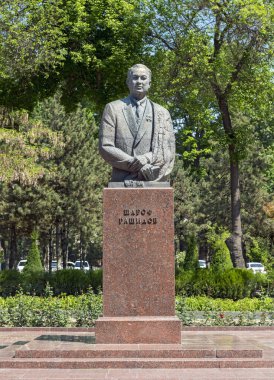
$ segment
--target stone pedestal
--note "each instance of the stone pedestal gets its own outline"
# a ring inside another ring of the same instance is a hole
[[[104,190],[103,263],[103,317],[98,319],[96,323],[96,343],[139,343],[168,344],[181,342],[180,320],[175,316],[174,254],[173,188],[145,188],[139,189],[109,188]]]

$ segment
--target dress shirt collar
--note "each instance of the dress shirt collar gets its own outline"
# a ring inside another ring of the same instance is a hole
[[[135,106],[139,105],[140,106],[145,106],[145,105],[147,101],[147,97],[145,96],[143,99],[139,100],[135,99],[134,97],[130,96],[131,103]]]

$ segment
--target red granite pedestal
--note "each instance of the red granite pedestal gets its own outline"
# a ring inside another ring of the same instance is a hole
[[[96,343],[127,344],[141,343],[148,344],[181,344],[181,325],[179,320],[175,315],[174,234],[173,209],[173,188],[143,188],[139,189],[117,188],[104,189],[104,197],[103,204],[104,210],[103,273],[103,316],[96,321]]]

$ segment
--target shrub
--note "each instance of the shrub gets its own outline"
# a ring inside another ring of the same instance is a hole
[[[245,243],[246,247],[246,254],[250,262],[259,262],[263,263],[266,267],[269,263],[271,265],[273,261],[273,259],[269,250],[269,248],[266,240],[262,238],[259,238],[249,237]]]
[[[75,323],[76,327],[88,327],[93,326],[95,321],[102,313],[102,298],[99,296],[93,293],[92,289],[89,289],[88,293],[77,298],[77,313],[74,313]]]
[[[57,271],[52,274],[49,282],[53,289],[54,295],[59,295],[63,293],[71,295],[78,295],[86,292],[89,286],[87,274],[81,270],[76,270],[67,269],[63,270]]]
[[[87,294],[77,297],[73,296],[51,297],[41,297],[24,295],[22,292],[18,292],[15,296],[6,298],[0,298],[0,326],[9,326],[20,327],[24,326],[35,327],[54,327],[87,326],[93,326],[95,321],[102,312],[102,296],[94,294],[90,288]]]
[[[32,274],[23,272],[21,273],[15,270],[8,270],[0,271],[0,296],[5,297],[10,296],[14,296],[20,289],[24,294],[39,295],[39,296],[47,294],[47,286],[49,286],[53,295],[61,295],[62,293],[70,295],[79,295],[87,292],[90,287],[94,290],[95,293],[100,293],[102,286],[102,270],[100,269],[93,271],[83,272],[85,271],[66,269],[50,273],[46,272],[33,272]]]
[[[23,270],[26,276],[27,275],[31,276],[35,273],[43,272],[44,268],[43,268],[40,256],[40,254],[38,246],[38,233],[37,231],[33,231],[31,237],[32,241],[30,250],[27,257],[27,262]]]
[[[207,233],[207,240],[213,253],[213,254],[210,265],[212,269],[216,271],[220,271],[229,269],[233,268],[233,265],[230,257],[230,253],[228,248],[225,242],[227,238],[228,238],[230,234],[226,231],[222,231],[218,233],[217,233],[212,229],[211,231]]]
[[[3,270],[5,271],[0,271],[0,294],[5,297],[15,295],[16,291],[18,291],[20,287],[21,277],[19,272],[15,270]]]
[[[51,280],[50,279],[51,277],[49,273],[45,272],[38,271],[32,272],[24,272],[24,269],[21,275],[21,280],[22,292],[25,294],[30,294],[40,296],[44,294],[44,292],[47,282]]]
[[[102,289],[102,283],[103,277],[102,279],[103,273],[102,269],[98,269],[96,270],[92,270],[87,272],[89,286],[92,288],[95,293],[99,293]]]
[[[207,296],[215,298],[230,298],[235,300],[255,295],[257,291],[267,287],[267,281],[265,276],[256,274],[256,275],[252,272],[245,269],[233,269],[217,271],[210,269],[198,269],[195,271],[180,271],[176,279],[176,294],[184,296]]]
[[[198,266],[198,248],[195,236],[191,235],[187,240],[187,246],[185,258],[183,266],[184,270],[192,270],[197,268]]]
[[[274,303],[273,299],[269,297],[261,298],[262,299],[254,298],[244,298],[236,301],[229,299],[222,299],[218,298],[216,299],[209,297],[204,296],[192,297],[183,298],[185,297],[176,296],[176,309],[179,311],[183,309],[187,311],[216,311],[220,312],[225,311],[247,311],[251,312],[260,311],[274,311]]]
[[[208,297],[191,297],[187,298],[176,296],[176,311],[178,316],[184,325],[197,325],[220,326],[227,326],[236,325],[240,326],[261,325],[274,325],[274,303],[272,299],[268,297],[260,299],[254,298],[253,299],[247,298],[236,301],[229,299],[215,299]]]

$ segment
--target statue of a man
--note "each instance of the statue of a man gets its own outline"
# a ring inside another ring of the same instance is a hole
[[[101,124],[99,149],[102,156],[113,168],[111,182],[121,182],[129,180],[144,181],[156,181],[165,182],[169,180],[169,176],[173,167],[175,155],[175,142],[173,128],[171,118],[169,113],[166,109],[150,100],[146,96],[151,84],[151,70],[144,65],[140,64],[136,64],[128,70],[127,83],[130,93],[128,97],[114,101],[106,105],[103,115]]]

